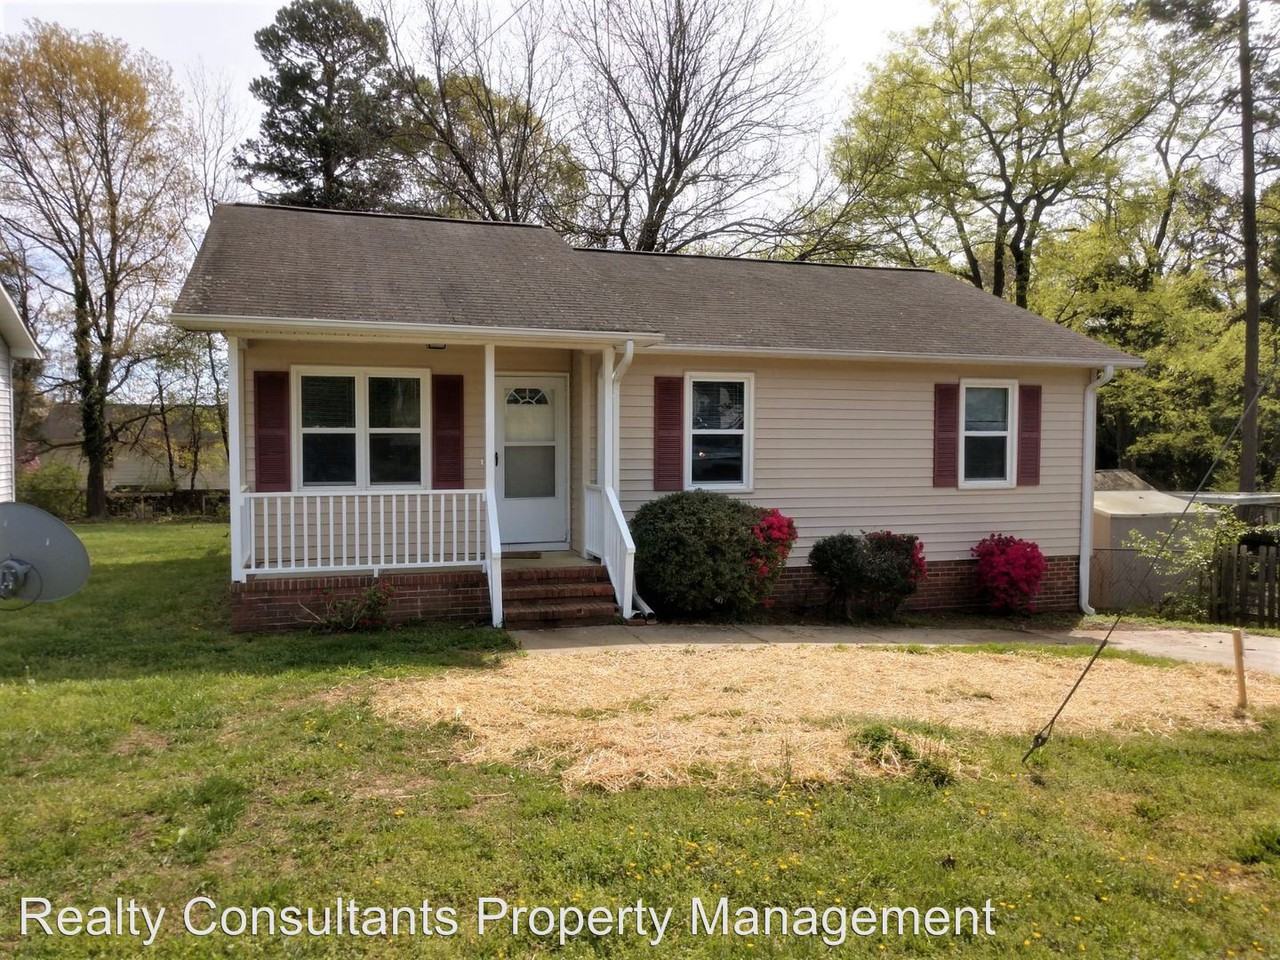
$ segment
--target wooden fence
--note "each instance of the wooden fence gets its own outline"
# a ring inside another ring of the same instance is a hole
[[[1222,623],[1252,623],[1270,626],[1280,626],[1280,547],[1272,546],[1251,547],[1239,545],[1219,553],[1205,583],[1211,620]]]

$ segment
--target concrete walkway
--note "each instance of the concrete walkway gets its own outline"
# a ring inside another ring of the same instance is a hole
[[[868,627],[833,625],[656,625],[619,625],[543,630],[520,630],[511,632],[523,649],[535,655],[615,649],[635,649],[653,646],[711,646],[765,644],[832,644],[949,645],[999,643],[1081,644],[1099,642],[1105,630],[1040,631],[985,628],[948,628]],[[1113,647],[1189,661],[1229,666],[1233,664],[1231,638],[1228,633],[1174,629],[1122,629],[1111,635]],[[1246,669],[1280,675],[1280,638],[1246,635]]]

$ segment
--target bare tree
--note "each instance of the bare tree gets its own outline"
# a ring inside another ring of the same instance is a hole
[[[235,162],[235,149],[244,138],[248,123],[235,98],[233,85],[227,76],[210,74],[202,65],[188,73],[188,100],[193,132],[192,165],[203,208],[200,215],[189,218],[186,229],[193,250],[197,249],[215,207],[220,202],[233,202],[248,198],[252,193],[239,175]],[[188,338],[198,339],[203,347],[202,354],[206,361],[214,409],[225,453],[229,453],[229,436],[225,382],[227,364],[225,342],[219,333],[187,333]]]
[[[87,464],[87,512],[94,517],[106,516],[105,473],[114,440],[106,415],[107,402],[140,359],[137,349],[148,324],[159,319],[159,305],[181,270],[183,228],[192,191],[189,167],[189,130],[167,68],[154,58],[97,34],[82,35],[54,25],[32,22],[27,32],[0,43],[0,227],[23,242],[41,282],[68,306],[69,330],[64,332],[74,351],[73,383],[82,415],[81,449]]]
[[[552,28],[541,2],[522,3],[507,19],[496,23],[488,9],[471,0],[421,0],[415,6],[397,9],[390,0],[383,0],[381,9],[398,86],[405,103],[401,140],[410,191],[403,205],[438,213],[489,220],[565,222],[582,191],[582,172],[555,127],[561,108],[562,63],[551,43]]]
[[[676,251],[711,240],[724,241],[753,228],[768,193],[775,191],[785,171],[789,142],[807,129],[806,100],[817,78],[816,47],[792,5],[765,0],[568,0],[565,30],[577,64],[580,151],[588,167],[588,192],[579,231],[590,244],[646,251]]]
[[[251,197],[252,193],[237,171],[234,161],[235,148],[244,138],[249,126],[243,111],[236,99],[232,81],[224,74],[213,74],[202,63],[187,73],[187,94],[192,130],[192,164],[205,217],[210,217],[217,203],[237,201]],[[198,236],[193,239],[193,246],[198,246]]]

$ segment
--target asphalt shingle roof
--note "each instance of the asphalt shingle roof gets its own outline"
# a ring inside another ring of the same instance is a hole
[[[664,333],[666,343],[692,347],[709,343],[727,347],[949,357],[968,356],[1132,363],[1134,358],[993,296],[961,280],[929,270],[845,266],[719,257],[580,251],[600,277],[635,307],[646,328]]]
[[[595,332],[661,333],[666,345],[895,356],[1000,358],[1079,363],[1136,363],[1129,356],[950,277],[928,270],[850,267],[732,258],[574,250],[549,229],[532,226],[236,204],[220,205],[173,311],[178,315],[440,324]]]

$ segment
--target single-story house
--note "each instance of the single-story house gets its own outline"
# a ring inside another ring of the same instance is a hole
[[[183,329],[221,331],[229,338],[233,618],[239,628],[273,628],[306,621],[325,594],[352,594],[381,573],[396,587],[392,615],[482,617],[510,625],[629,615],[637,608],[629,519],[642,504],[671,491],[705,488],[778,508],[795,519],[800,538],[780,588],[782,601],[810,587],[805,560],[815,539],[845,530],[891,529],[921,536],[931,568],[915,604],[939,609],[972,603],[972,545],[994,530],[1034,539],[1050,561],[1041,607],[1061,609],[1087,603],[1096,391],[1117,369],[1142,362],[935,271],[573,249],[550,229],[530,225],[224,203],[218,207],[172,315]]]
[[[17,441],[16,411],[13,396],[13,368],[16,361],[23,359],[40,359],[42,354],[31,333],[22,319],[7,292],[0,288],[0,502],[12,502],[16,497],[16,473]]]

